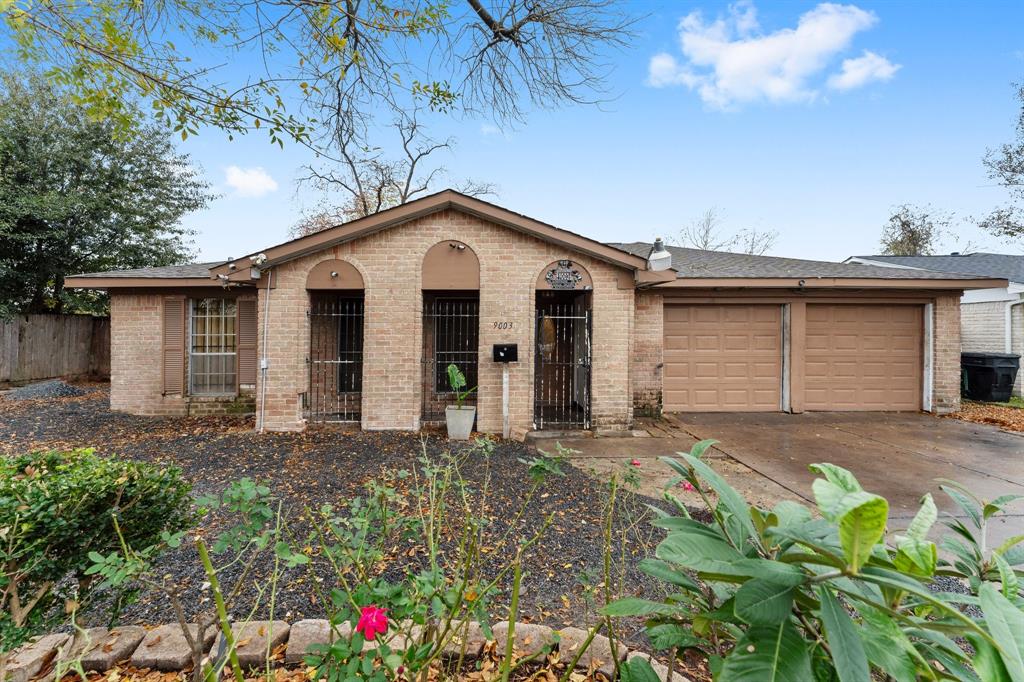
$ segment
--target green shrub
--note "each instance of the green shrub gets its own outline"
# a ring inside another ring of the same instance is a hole
[[[1024,563],[1020,535],[991,550],[985,550],[986,521],[1019,496],[1006,496],[985,504],[955,484],[942,487],[964,511],[974,531],[954,517],[947,522],[952,534],[942,545],[956,557],[952,564],[942,560],[928,534],[939,515],[930,494],[925,496],[915,517],[890,546],[886,541],[889,503],[883,498],[865,491],[850,472],[828,463],[810,466],[821,477],[812,484],[817,514],[804,505],[784,500],[768,511],[750,505],[700,458],[712,441],[703,441],[680,461],[662,458],[700,494],[715,519],[709,526],[695,521],[675,497],[666,493],[682,515],[663,514],[655,523],[669,532],[652,557],[642,562],[641,569],[671,585],[674,593],[662,603],[628,597],[605,606],[606,613],[615,616],[647,616],[647,634],[657,650],[701,649],[709,657],[717,680],[757,679],[866,681],[873,679],[1023,680],[1024,672],[1024,602],[1019,591],[1021,572],[1011,566]],[[927,587],[938,575],[964,579],[972,594],[935,593]],[[624,668],[626,679],[645,679],[650,672],[642,662]],[[964,614],[965,607],[977,607],[983,618]]]
[[[54,611],[56,597],[53,586],[71,579],[73,601],[80,603],[88,598],[93,581],[85,575],[92,553],[106,553],[124,544],[147,546],[189,526],[191,519],[190,486],[182,480],[179,469],[95,455],[90,449],[63,452],[43,452],[0,459],[0,563],[4,567],[0,580],[0,650],[10,649],[31,634],[52,625],[47,616]]]

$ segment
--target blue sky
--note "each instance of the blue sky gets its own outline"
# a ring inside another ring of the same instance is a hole
[[[431,122],[433,135],[458,137],[456,152],[442,159],[454,181],[469,177],[498,185],[497,204],[603,241],[649,240],[658,235],[672,237],[709,207],[720,209],[728,232],[752,228],[779,232],[773,255],[836,260],[877,251],[880,232],[895,203],[931,204],[956,214],[955,231],[943,247],[958,251],[968,240],[985,250],[1024,251],[1024,244],[1005,244],[980,232],[965,219],[998,204],[1006,195],[986,178],[981,161],[985,149],[1010,140],[1019,105],[1011,85],[1024,79],[1024,3],[860,2],[838,5],[813,3],[629,2],[643,19],[631,48],[606,56],[614,66],[609,85],[614,98],[600,106],[532,112],[525,124],[499,132],[490,121],[449,117]],[[256,134],[230,142],[217,131],[205,131],[181,145],[222,195],[207,211],[187,217],[186,224],[198,230],[197,245],[204,261],[238,256],[287,239],[288,229],[319,197],[294,185],[310,152],[294,145],[278,149]]]

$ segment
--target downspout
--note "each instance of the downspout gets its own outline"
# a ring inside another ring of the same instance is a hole
[[[262,350],[260,362],[261,383],[260,388],[260,409],[258,431],[261,435],[264,431],[265,403],[267,376],[269,364],[267,356],[267,337],[269,325],[269,312],[272,287],[272,268],[267,270],[267,277],[268,277],[266,290]]]
[[[1009,354],[1013,353],[1013,346],[1012,323],[1013,322],[1012,311],[1013,307],[1024,304],[1024,300],[1019,299],[1012,301],[1008,301],[1005,306],[1004,331],[1004,345],[1005,353]]]

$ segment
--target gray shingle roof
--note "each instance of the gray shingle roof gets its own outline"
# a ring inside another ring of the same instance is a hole
[[[884,255],[856,256],[861,259],[877,261],[913,268],[920,268],[947,273],[969,274],[978,276],[1004,278],[1016,282],[1024,282],[1024,255],[981,253],[971,253],[969,254],[922,256],[890,256]]]
[[[975,277],[967,274],[925,271],[848,263],[840,263],[712,251],[672,246],[667,246],[679,277],[721,278],[860,278],[901,279],[971,279]],[[613,243],[609,245],[646,258],[652,248],[652,244],[640,242],[626,243]]]
[[[67,279],[82,278],[145,278],[164,279],[197,278],[210,277],[209,269],[221,263],[216,262],[142,268],[136,269],[118,270],[90,273],[76,274]]]

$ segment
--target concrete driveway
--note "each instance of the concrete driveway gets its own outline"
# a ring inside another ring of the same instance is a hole
[[[672,473],[654,458],[689,449],[696,440],[715,439],[720,443],[711,455],[713,464],[737,489],[764,506],[782,498],[810,500],[814,475],[807,469],[810,463],[830,462],[852,471],[866,489],[889,499],[892,530],[898,530],[913,517],[925,492],[932,492],[940,511],[957,511],[947,496],[938,489],[937,479],[957,480],[985,500],[1008,494],[1024,494],[1024,434],[1009,433],[996,427],[919,414],[889,413],[807,413],[799,415],[767,413],[763,414],[678,414],[641,424],[643,437],[562,440],[564,444],[580,451],[578,464],[599,474],[635,457],[640,460],[645,492],[657,495]],[[991,525],[990,541],[1024,533],[1024,504],[1017,503],[1007,516]]]

